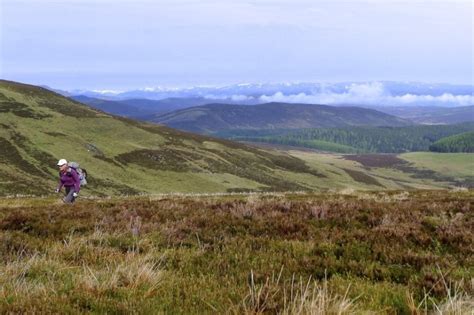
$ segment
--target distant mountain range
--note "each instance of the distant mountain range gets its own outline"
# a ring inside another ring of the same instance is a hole
[[[146,115],[150,115],[161,111],[157,110],[150,111],[146,109],[135,106],[130,104],[126,101],[115,101],[103,99],[94,98],[82,95],[77,96],[71,96],[70,98],[77,101],[88,105],[93,108],[98,109],[111,114],[127,117],[138,117]],[[144,102],[153,103],[159,102],[160,101],[147,100],[143,100]]]
[[[449,106],[474,105],[474,86],[470,85],[434,84],[430,83],[382,81],[384,82],[353,82],[331,83],[286,83],[264,84],[240,84],[218,87],[199,86],[184,88],[171,88],[159,87],[138,89],[126,91],[98,90],[76,90],[68,91],[52,90],[66,96],[73,96],[82,95],[90,97],[110,100],[145,99],[160,100],[170,98],[207,99],[207,103],[217,102],[235,104],[260,104],[274,101],[279,102],[343,105],[360,105],[364,104],[388,106],[407,105],[428,106],[426,105]]]
[[[81,95],[70,96],[70,98],[100,110],[116,115],[141,119],[146,121],[151,116],[191,107],[203,105],[211,103],[216,100],[211,100],[203,98],[168,98],[159,100],[143,99],[136,99],[114,100],[103,99]]]
[[[138,99],[116,100],[107,100],[80,95],[70,97],[73,99],[97,109],[116,115],[167,124],[172,124],[178,128],[182,127],[186,130],[197,130],[201,131],[207,128],[197,128],[194,126],[190,129],[188,123],[184,126],[176,123],[178,119],[180,120],[187,115],[196,115],[196,110],[201,111],[203,109],[190,109],[189,111],[174,113],[173,112],[193,107],[208,105],[210,100],[203,98],[171,98],[159,100]],[[474,121],[474,106],[446,107],[424,106],[361,106],[367,108],[398,117],[416,124],[453,124]],[[284,124],[281,120],[278,125],[286,125],[290,128],[294,128],[297,121],[302,124],[302,128],[324,127],[327,122],[323,121],[308,123],[306,118],[303,120],[295,120]],[[261,117],[272,117],[274,114],[274,108],[268,107],[259,107],[258,112]],[[223,115],[221,113],[212,113],[222,108],[213,106],[205,109],[206,115],[210,115],[215,117]],[[295,119],[294,116],[300,114],[296,112],[292,112],[283,116],[290,120]],[[234,121],[235,126],[246,125],[245,119],[240,123],[235,124],[235,116]],[[337,127],[346,126],[346,124],[336,123]],[[207,121],[209,118],[200,117],[201,121]],[[242,110],[254,111],[256,109],[244,108]],[[296,111],[302,107],[292,107]],[[235,107],[225,107],[232,110]],[[347,106],[338,106],[342,108],[347,108]],[[269,122],[270,125],[275,125],[273,122]],[[338,108],[335,105],[330,108]],[[269,109],[266,114],[265,109]]]
[[[247,129],[290,129],[355,126],[402,126],[411,125],[410,121],[370,109],[355,107],[342,107],[319,105],[276,103],[269,103],[253,106],[221,104],[211,104],[189,108],[155,116],[148,120],[178,129],[202,133],[210,133],[224,130]]]
[[[203,105],[208,103],[203,99],[191,99],[171,98],[160,100],[138,99],[116,100],[110,100],[90,97],[82,95],[72,96],[70,98],[100,110],[116,115],[135,118],[144,118],[146,121],[146,117],[153,115],[166,113],[172,111],[195,106]]]
[[[427,106],[414,106],[392,107],[384,106],[386,107],[372,107],[379,111],[410,120],[416,123],[425,124],[454,124],[474,121],[474,105],[472,106],[465,106],[448,108]]]

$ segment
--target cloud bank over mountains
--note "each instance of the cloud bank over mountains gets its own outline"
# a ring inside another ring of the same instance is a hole
[[[468,85],[435,84],[406,82],[375,82],[317,83],[299,83],[239,84],[221,87],[203,86],[184,88],[147,87],[142,89],[127,91],[96,90],[92,91],[70,91],[72,95],[84,95],[101,98],[116,99],[122,99],[141,98],[158,100],[168,98],[196,98],[207,99],[211,102],[246,104],[255,104],[273,102],[339,105],[401,106],[444,106],[449,107],[474,105],[474,86]]]
[[[272,95],[263,95],[258,98],[262,102],[277,102],[300,103],[308,103],[332,105],[351,104],[376,105],[392,106],[411,105],[461,106],[474,105],[474,97],[472,94],[468,95],[455,95],[446,92],[440,95],[420,94],[407,93],[400,95],[393,95],[385,88],[383,83],[379,82],[373,82],[371,83],[358,84],[354,83],[348,85],[346,91],[340,92],[328,91],[324,91],[314,94],[299,93],[286,95],[280,91]]]

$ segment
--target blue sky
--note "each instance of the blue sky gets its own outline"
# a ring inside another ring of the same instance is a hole
[[[91,1],[73,0],[63,1],[41,0],[1,0],[1,59],[0,70],[2,78],[65,89],[130,89],[148,86],[182,87],[196,85],[223,85],[244,82],[290,82],[299,81],[322,82],[393,80],[473,84],[473,8],[470,0],[432,1],[384,1],[380,0],[352,1],[267,0],[253,1],[229,0],[99,0]]]

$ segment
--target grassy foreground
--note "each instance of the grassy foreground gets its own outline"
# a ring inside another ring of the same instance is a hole
[[[417,191],[363,192],[348,194],[279,194],[210,196],[166,196],[81,200],[73,206],[65,206],[53,199],[0,199],[0,312],[31,313],[193,313],[345,314],[373,312],[386,314],[435,313],[470,314],[474,306],[473,294],[474,264],[474,191]]]

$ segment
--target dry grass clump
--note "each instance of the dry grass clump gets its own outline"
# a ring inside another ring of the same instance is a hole
[[[453,290],[447,290],[448,294],[442,303],[433,303],[434,307],[433,314],[440,315],[466,315],[474,313],[474,297],[467,294],[460,289],[455,287]]]
[[[461,192],[466,192],[470,190],[466,187],[462,187],[456,186],[452,188],[451,187],[450,192],[454,193]]]
[[[377,202],[384,203],[398,202],[407,201],[410,199],[410,192],[408,191],[400,191],[388,193],[383,191],[375,193],[368,193],[360,192],[355,194],[358,198],[360,200],[369,199],[373,200]]]
[[[19,256],[16,260],[8,262],[0,268],[0,296],[7,301],[16,298],[21,298],[26,295],[33,297],[42,295],[46,296],[52,289],[47,285],[56,279],[60,270],[66,266],[57,261],[41,255],[37,254],[28,257],[23,257]]]
[[[411,294],[407,294],[407,304],[412,314],[449,315],[470,315],[474,313],[474,296],[466,291],[462,281],[452,283],[447,281],[441,271],[439,271],[441,276],[439,282],[445,291],[444,297],[443,295],[441,299],[434,299],[430,294],[430,292],[425,293],[423,299],[417,304]],[[470,282],[471,287],[469,290],[472,294],[474,287],[474,277]]]
[[[103,268],[93,270],[85,264],[81,272],[81,276],[77,278],[79,288],[94,293],[94,295],[102,295],[110,291],[114,291],[123,288],[131,290],[135,290],[142,287],[148,287],[143,296],[151,296],[156,290],[162,279],[162,272],[158,269],[159,263],[154,261],[152,257],[142,256],[132,252],[125,255],[124,259],[119,262],[111,262]]]
[[[298,282],[293,274],[290,282],[282,283],[282,269],[278,275],[274,274],[270,277],[266,278],[264,283],[256,284],[253,272],[250,273],[249,282],[249,293],[245,296],[240,305],[233,309],[236,313],[245,314],[256,314],[275,313],[285,315],[312,315],[335,314],[355,314],[357,309],[356,304],[356,299],[352,299],[348,297],[349,286],[343,295],[336,294],[330,289],[326,277],[321,284],[310,278],[305,282],[301,278]]]
[[[97,310],[102,309],[114,310],[110,305],[118,297],[124,304],[128,301],[136,304],[154,296],[163,278],[163,273],[159,264],[161,258],[151,251],[143,255],[131,247],[124,253],[118,249],[109,247],[110,240],[121,235],[110,235],[96,230],[91,236],[75,236],[71,234],[62,242],[52,242],[42,254],[38,252],[31,255],[19,253],[15,259],[12,254],[0,267],[0,311],[29,312],[62,312],[68,310],[84,310],[84,303]]]
[[[340,295],[331,291],[328,287],[327,279],[325,279],[321,285],[314,281],[308,280],[305,284],[301,279],[298,285],[294,285],[293,281],[287,300],[285,298],[285,307],[281,313],[285,315],[312,315],[335,314],[355,314],[357,310],[357,299],[352,299],[348,297],[348,292],[350,287],[348,287],[344,295]]]

